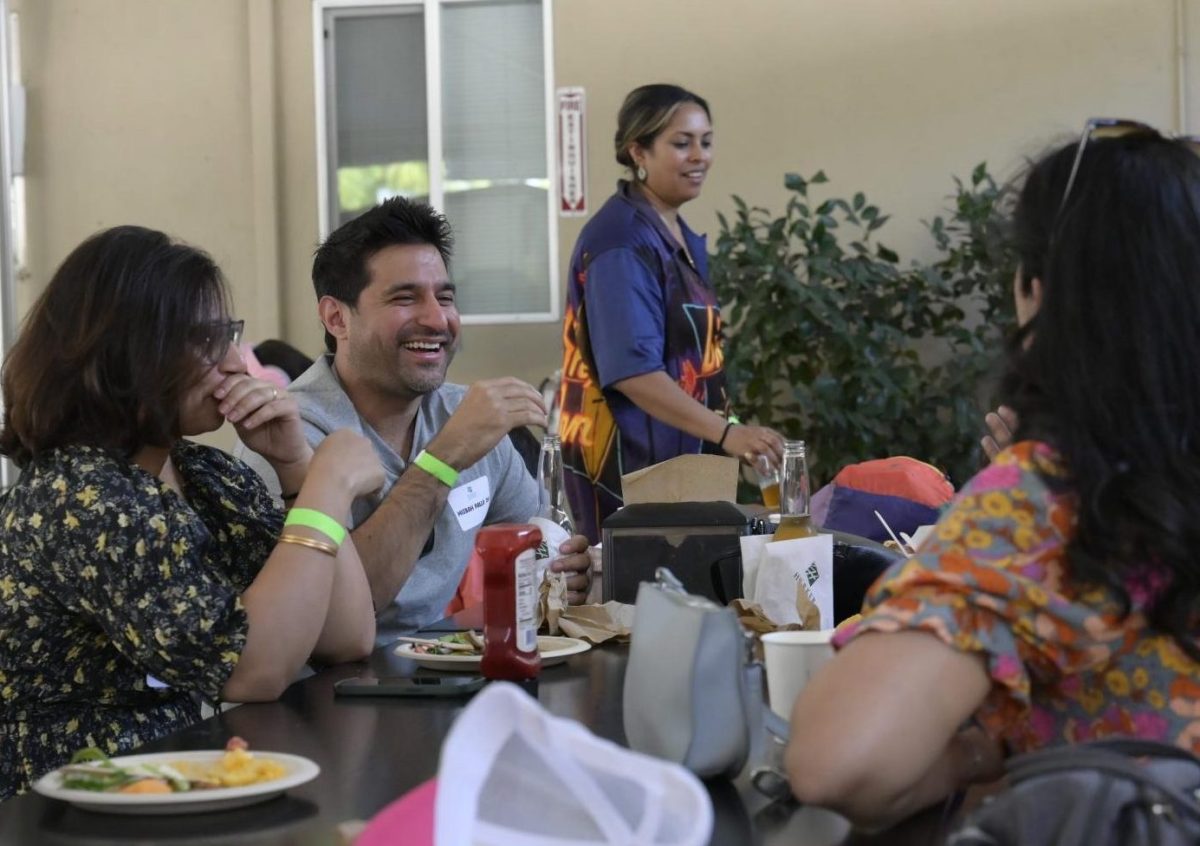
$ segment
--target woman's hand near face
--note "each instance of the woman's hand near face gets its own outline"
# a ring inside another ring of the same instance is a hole
[[[286,391],[264,381],[253,378],[244,373],[234,373],[226,377],[213,392],[219,403],[219,410],[236,429],[238,437],[248,448],[261,455],[274,465],[297,466],[306,465],[313,453],[304,436],[297,403]]]

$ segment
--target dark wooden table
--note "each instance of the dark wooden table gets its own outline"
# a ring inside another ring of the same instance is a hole
[[[396,798],[436,774],[440,745],[466,700],[365,697],[334,697],[334,681],[356,675],[432,675],[383,648],[367,664],[334,666],[291,686],[279,702],[239,706],[139,750],[150,752],[221,748],[228,737],[239,734],[254,748],[299,754],[316,761],[322,769],[319,778],[265,803],[223,812],[159,817],[128,817],[79,811],[66,804],[30,794],[0,804],[0,846],[128,844],[252,844],[256,846],[331,846],[337,842],[336,826],[347,820],[367,820]],[[931,844],[929,824],[875,838],[850,837],[847,822],[830,812],[768,801],[743,779],[709,784],[716,812],[713,846],[831,846],[842,843]],[[621,709],[626,646],[603,646],[572,658],[564,665],[544,669],[538,689],[538,700],[552,713],[580,721],[598,735],[624,744]]]

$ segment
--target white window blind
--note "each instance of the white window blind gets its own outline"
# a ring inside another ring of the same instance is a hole
[[[535,0],[485,0],[443,6],[441,16],[442,96],[445,211],[458,235],[453,274],[458,286],[460,307],[467,314],[495,314],[549,311],[550,291],[545,283],[548,228],[545,85],[541,31],[541,4]]]
[[[344,17],[336,23],[337,54],[335,72],[338,115],[337,130],[338,166],[384,164],[428,159],[425,84],[425,53],[423,16],[418,8],[373,15]]]
[[[556,220],[551,211],[551,163],[548,139],[548,11],[541,0],[385,0],[365,5],[344,0],[318,0],[315,19],[321,27],[317,69],[323,195],[322,235],[391,195],[427,199],[446,214],[456,234],[451,273],[458,287],[459,310],[466,318],[486,322],[558,318]]]

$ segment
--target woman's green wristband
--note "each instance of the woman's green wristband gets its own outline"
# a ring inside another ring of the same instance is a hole
[[[294,508],[289,511],[283,526],[302,526],[313,529],[327,535],[334,544],[340,546],[345,539],[347,532],[346,528],[336,520],[323,512],[308,508]]]
[[[452,467],[423,449],[413,460],[413,464],[436,478],[448,487],[453,487],[457,481],[459,473]]]

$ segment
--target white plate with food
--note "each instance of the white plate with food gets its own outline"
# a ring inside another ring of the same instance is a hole
[[[420,666],[431,669],[447,671],[478,672],[482,655],[481,648],[475,644],[479,636],[472,640],[465,634],[456,634],[437,639],[438,641],[456,645],[456,651],[447,651],[443,654],[438,654],[437,647],[419,643],[402,643],[393,650],[395,655],[416,661]],[[537,636],[538,646],[543,668],[564,662],[569,657],[589,650],[592,644],[577,638],[554,636]],[[475,647],[469,652],[461,649],[463,644]]]
[[[268,800],[315,778],[321,770],[316,763],[304,757],[282,753],[253,751],[206,750],[134,755],[70,764],[49,773],[34,783],[33,790],[42,795],[68,802],[81,809],[112,814],[174,814],[225,810]]]

